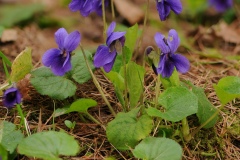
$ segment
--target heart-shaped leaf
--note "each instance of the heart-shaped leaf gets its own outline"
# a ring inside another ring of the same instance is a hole
[[[86,82],[90,79],[91,79],[91,75],[89,71],[88,70],[85,60],[81,51],[77,50],[76,52],[75,50],[75,55],[73,55],[71,60],[72,66],[72,70],[70,72],[71,75],[74,80],[80,84],[82,84]],[[92,54],[90,52],[86,51],[85,51],[88,61],[88,62],[90,65],[91,69],[94,69],[92,58]]]
[[[17,82],[22,79],[26,76],[26,74],[30,73],[30,71],[31,71],[33,67],[32,63],[31,50],[30,48],[27,48],[19,54],[15,59],[12,64],[11,69],[11,73],[10,77],[11,81],[16,82]]]
[[[96,106],[97,104],[97,102],[95,100],[91,99],[81,98],[83,99],[80,99],[76,101],[71,104],[69,110],[68,108],[67,113],[73,112],[77,111],[76,112],[86,113],[89,108],[92,107]]]
[[[56,76],[52,73],[50,69],[45,67],[41,67],[31,72],[32,76],[31,79],[31,83],[39,93],[43,95],[47,95],[51,97],[52,98],[62,100],[68,97],[70,97],[74,95],[76,91],[76,86],[73,82],[69,80],[64,77]]]
[[[187,88],[183,87],[170,87],[161,94],[159,98],[159,103],[167,110],[164,112],[162,112],[155,108],[150,107],[150,108],[147,109],[147,113],[151,116],[154,116],[163,118],[170,121],[176,122],[181,120],[186,117],[195,113],[197,113],[198,109],[198,100],[196,96],[190,91]]]
[[[108,123],[107,130],[106,128],[107,137],[110,143],[112,143],[117,149],[122,150],[127,150],[134,146],[142,139],[143,139],[150,134],[152,127],[153,127],[152,120],[148,115],[143,115],[139,117],[137,117],[139,109],[140,108],[136,108],[127,113],[118,113],[115,119]]]
[[[137,158],[143,159],[146,160],[180,160],[182,156],[182,149],[180,145],[172,139],[164,138],[147,137],[137,145],[133,151],[134,156]]]
[[[197,115],[200,123],[202,124],[208,120],[217,110],[210,102],[207,98],[205,94],[203,89],[198,87],[192,86],[192,92],[197,96],[198,100],[198,110]],[[218,119],[217,115],[215,118],[211,120],[208,124],[203,127],[205,128],[209,128],[213,127],[216,123]]]
[[[129,48],[130,52],[133,53],[136,43],[138,36],[138,32],[139,30],[137,22],[135,25],[127,29],[127,31],[125,37],[126,39],[125,46]]]
[[[5,121],[1,122],[0,123],[1,125],[0,132],[2,139],[0,141],[1,145],[8,151],[11,153],[9,154],[13,153],[17,146],[20,141],[21,143],[21,141],[24,137],[20,130],[16,130],[16,126],[13,124],[9,122]]]
[[[218,82],[217,86],[215,83],[214,88],[219,99],[222,104],[224,105],[229,102],[236,98],[240,97],[240,77],[230,76],[228,76],[223,78]]]
[[[59,156],[61,155],[68,156],[73,156],[77,154],[79,152],[80,148],[78,142],[71,136],[66,133],[62,132],[50,131],[46,131],[48,132],[40,132],[32,135],[22,140],[18,146],[18,151],[19,153],[27,156],[32,157],[40,158],[46,160],[60,160]]]

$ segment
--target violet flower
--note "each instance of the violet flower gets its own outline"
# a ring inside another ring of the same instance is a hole
[[[233,1],[231,0],[209,0],[209,4],[215,8],[218,12],[223,12],[232,7],[233,5]]]
[[[79,11],[80,11],[81,15],[85,17],[89,15],[90,13],[95,12],[99,15],[102,15],[102,0],[72,0],[70,4],[69,5],[70,10],[74,12]],[[108,4],[108,1],[105,1],[105,6],[109,5]]]
[[[116,24],[115,22],[112,22],[109,27],[107,31],[107,38],[106,42],[107,46],[103,45],[100,45],[97,49],[96,53],[94,57],[94,66],[97,68],[103,67],[105,71],[106,72],[110,72],[116,59],[117,53],[121,52],[122,47],[124,46],[125,40],[125,36],[126,32],[114,32],[114,31]]]
[[[4,92],[3,97],[3,105],[7,107],[8,108],[12,108],[15,104],[19,104],[21,103],[21,99],[22,97],[18,89],[14,87],[12,87],[8,89]]]
[[[161,77],[167,77],[167,78],[171,76],[174,70],[174,67],[176,67],[176,70],[181,73],[185,73],[189,70],[190,66],[190,64],[187,58],[179,54],[175,54],[180,43],[180,40],[177,33],[174,29],[172,29],[169,31],[169,35],[167,39],[166,40],[165,36],[160,33],[156,33],[155,37],[155,41],[157,44],[157,45],[161,50],[160,60],[157,68],[157,72],[163,76]]]
[[[166,19],[169,14],[170,14],[170,10],[171,10],[176,14],[180,14],[182,10],[182,5],[180,0],[156,0],[157,4],[157,8],[161,21],[167,20]]]
[[[58,45],[58,48],[54,48],[47,50],[44,54],[42,58],[42,62],[45,66],[50,67],[53,73],[58,76],[63,76],[66,72],[70,71],[72,67],[71,62],[71,54],[73,50],[75,50],[80,42],[81,36],[79,32],[77,31],[71,32],[69,35],[67,32],[64,28],[59,28],[55,33],[55,40]]]

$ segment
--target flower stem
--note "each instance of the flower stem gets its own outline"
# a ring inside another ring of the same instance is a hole
[[[124,84],[125,86],[124,95],[125,107],[124,105],[125,111],[127,111],[129,110],[128,106],[129,102],[128,97],[128,92],[127,77],[127,68],[126,64],[127,66],[126,61],[126,56],[124,52],[122,52],[123,58],[122,57],[123,63],[123,65],[124,69],[123,67],[124,71]]]
[[[160,79],[160,75],[157,75],[157,80],[156,84],[155,88],[156,86],[155,91],[155,100],[154,107],[157,108],[158,103],[158,99],[160,90],[160,86],[161,82]]]
[[[80,47],[82,51],[84,58],[85,61],[88,69],[92,77],[94,83],[101,95],[103,99],[107,105],[110,111],[113,115],[115,118],[116,114],[109,102],[106,97],[101,87],[93,73],[88,62],[85,52],[82,46],[80,44]]]
[[[18,113],[20,116],[20,126],[24,125],[24,127],[29,137],[29,135],[30,135],[27,127],[25,122],[25,118],[20,104],[17,104],[17,107]]]
[[[107,28],[106,24],[106,20],[105,7],[105,0],[102,0],[102,10],[103,22],[104,30],[103,31],[104,41],[106,41],[106,26]]]
[[[4,71],[6,75],[6,77],[8,80],[10,76],[8,71],[7,66],[4,60],[3,58],[3,60],[2,63],[3,61]],[[10,82],[9,82],[10,84],[12,83]]]
[[[106,127],[96,119],[90,114],[88,112],[84,112],[85,115],[91,120],[97,124],[103,127],[104,129],[105,131],[106,129]]]
[[[186,116],[183,120],[182,118],[182,132],[184,140],[188,142],[191,140],[192,136],[191,136],[189,127],[188,122]]]
[[[194,130],[191,135],[193,138],[196,133],[197,133],[205,126],[219,114],[220,110],[222,110],[224,106],[223,103],[216,112],[206,121],[200,126],[195,130]]]
[[[115,18],[115,13],[114,4],[114,0],[111,0],[111,4],[112,16],[112,20],[116,19]]]

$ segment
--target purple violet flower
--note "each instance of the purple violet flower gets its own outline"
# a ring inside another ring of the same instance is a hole
[[[167,20],[166,19],[169,14],[170,14],[170,11],[171,9],[174,13],[179,14],[181,13],[182,9],[182,5],[180,0],[156,0],[157,4],[157,8],[161,21]]]
[[[64,28],[59,28],[55,33],[55,40],[58,45],[58,48],[54,48],[47,50],[44,54],[42,58],[42,62],[46,67],[50,67],[53,73],[58,76],[63,76],[66,72],[70,71],[72,67],[71,62],[71,52],[76,49],[80,42],[81,36],[79,32],[77,31],[71,32],[69,35],[67,32]]]
[[[79,11],[80,11],[81,15],[85,17],[89,15],[90,13],[95,12],[99,15],[102,15],[102,0],[72,0],[70,4],[69,5],[70,10],[74,12]],[[105,1],[105,6],[109,5],[108,4],[108,1]]]
[[[223,12],[228,9],[232,7],[233,5],[233,1],[231,0],[209,0],[209,3],[212,7],[213,5],[215,9],[219,12]]]
[[[181,73],[185,73],[189,70],[190,66],[190,64],[187,58],[179,54],[175,54],[180,43],[180,40],[177,33],[174,29],[172,29],[169,31],[169,35],[167,39],[166,40],[165,36],[160,33],[156,33],[155,36],[155,41],[157,44],[157,45],[161,50],[160,60],[157,68],[157,72],[163,76],[161,77],[167,77],[167,78],[171,76],[174,70],[174,67],[176,67],[176,70]]]
[[[3,97],[3,105],[10,109],[11,108],[16,104],[20,104],[21,103],[21,99],[22,97],[18,89],[14,87],[12,87],[8,89],[4,92]]]
[[[107,31],[107,38],[106,42],[107,46],[103,45],[100,45],[97,49],[96,53],[94,57],[94,66],[97,68],[103,67],[106,72],[110,72],[112,68],[115,61],[117,55],[124,45],[125,41],[125,36],[126,32],[114,32],[114,31],[116,24],[115,22],[112,22],[109,27]]]

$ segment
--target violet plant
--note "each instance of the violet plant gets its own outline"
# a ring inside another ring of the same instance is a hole
[[[184,74],[188,72],[190,68],[190,62],[186,57],[180,54],[176,53],[180,43],[180,39],[175,29],[170,30],[167,38],[161,33],[156,33],[154,38],[156,43],[156,47],[148,47],[144,54],[153,70],[156,74],[155,81],[155,98],[147,100],[144,96],[145,92],[144,79],[146,74],[144,61],[143,66],[137,64],[132,60],[132,56],[137,40],[140,38],[138,34],[139,29],[137,24],[129,28],[125,31],[114,31],[117,24],[116,22],[111,22],[106,32],[106,45],[100,45],[96,50],[93,57],[91,53],[85,50],[80,43],[81,35],[79,31],[73,31],[69,35],[65,28],[58,29],[55,33],[55,38],[58,48],[49,49],[44,54],[42,58],[43,67],[32,69],[31,58],[29,59],[30,54],[29,48],[22,52],[18,58],[13,63],[11,76],[6,69],[6,75],[9,75],[10,83],[0,88],[5,91],[3,95],[4,106],[10,109],[16,104],[21,118],[24,122],[25,128],[29,136],[23,139],[23,134],[19,133],[21,138],[11,149],[6,145],[10,142],[1,141],[4,151],[8,152],[5,157],[17,150],[21,154],[31,157],[35,157],[45,159],[59,159],[60,155],[73,156],[77,154],[80,148],[77,142],[70,136],[63,132],[50,131],[31,134],[27,127],[25,118],[20,106],[21,100],[21,96],[17,88],[12,87],[8,87],[22,79],[29,73],[31,74],[31,83],[40,94],[48,96],[55,100],[64,100],[71,97],[75,100],[71,103],[56,107],[61,110],[61,114],[56,115],[55,108],[52,116],[54,117],[73,112],[78,112],[100,126],[105,130],[109,142],[116,148],[121,151],[131,151],[134,158],[147,159],[161,159],[166,160],[170,159],[174,160],[181,159],[182,155],[182,149],[177,141],[182,141],[189,142],[201,128],[210,128],[214,126],[217,121],[217,116],[219,112],[208,100],[202,88],[196,87],[190,82],[180,81],[179,73]],[[76,84],[83,84],[92,78],[96,86],[114,118],[107,125],[100,122],[87,112],[89,108],[97,106],[97,101],[87,98],[76,98],[75,93],[77,88]],[[240,77],[225,77],[218,82],[214,87],[222,105],[220,109],[227,103],[235,98],[240,97],[240,92],[234,88],[240,84]],[[102,72],[113,84],[116,95],[121,105],[122,112],[116,113],[107,99],[103,90],[92,71],[95,69],[103,68]],[[77,0],[72,0],[69,6],[71,11],[79,11],[84,16],[88,16],[91,12],[96,12],[104,17],[105,7],[109,3],[101,4],[105,1],[98,0],[94,1],[88,0],[83,1]],[[157,0],[156,4],[161,21],[166,20],[171,10],[177,14],[180,14],[182,10],[182,5],[180,0]],[[196,113],[200,124],[197,129],[191,132],[188,125],[187,117]],[[3,123],[4,128],[11,127],[11,132],[16,133],[15,125],[5,121]],[[26,62],[24,64],[27,69],[19,72],[18,66],[23,63],[23,58]],[[64,121],[71,130],[76,126],[69,121]],[[170,127],[173,131],[173,134],[167,135],[164,130]],[[163,136],[155,135],[160,132],[164,132]],[[176,123],[178,123],[179,129],[174,129]],[[104,27],[107,19],[103,18]],[[32,150],[38,150],[38,153],[33,153]],[[161,93],[160,90],[161,83],[163,87]],[[43,138],[48,141],[42,143]],[[80,45],[80,50],[76,49]],[[163,128],[159,128],[160,124]]]

